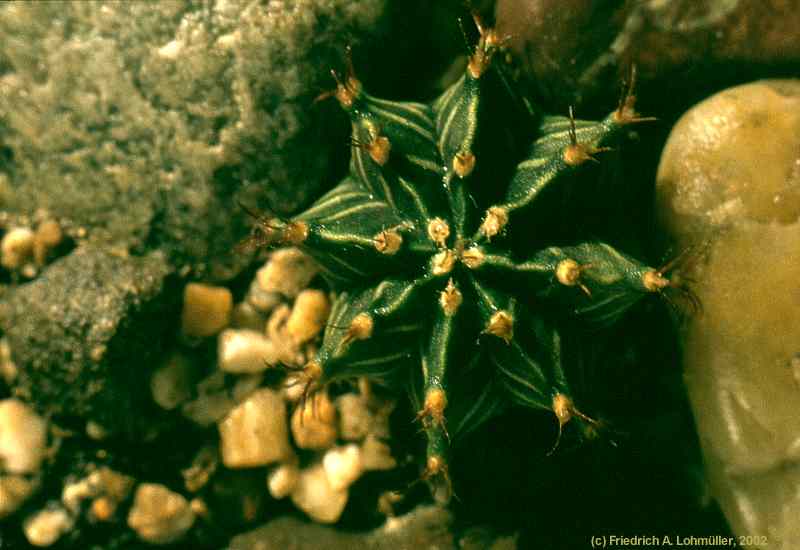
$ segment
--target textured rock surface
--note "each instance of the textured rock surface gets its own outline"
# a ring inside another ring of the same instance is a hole
[[[800,422],[800,295],[800,139],[800,81],[763,81],[726,90],[694,107],[677,124],[666,147],[659,171],[658,194],[661,217],[681,246],[710,241],[705,255],[689,275],[698,282],[693,286],[703,306],[703,315],[691,321],[686,344],[686,378],[714,492],[737,535],[767,535],[770,548],[795,548],[798,534],[796,518],[800,505],[797,488]]]
[[[20,367],[14,391],[20,397],[53,414],[90,418],[111,429],[133,430],[147,420],[141,414],[149,400],[148,373],[153,358],[159,353],[163,334],[177,322],[178,299],[165,276],[171,271],[162,254],[154,253],[144,257],[118,257],[99,248],[79,248],[72,254],[53,263],[41,277],[16,289],[0,306],[0,327],[5,333],[15,360]]]
[[[299,550],[333,550],[358,548],[371,549],[435,549],[448,550],[456,547],[449,529],[452,519],[449,512],[444,509],[435,507],[420,507],[404,517],[390,519],[384,526],[369,533],[361,534],[353,534],[318,525],[310,524],[298,519],[290,517],[279,518],[257,529],[233,538],[230,544],[230,550],[282,550],[288,548]]]
[[[590,0],[497,0],[496,15],[501,34],[509,34],[511,48],[522,56],[526,68],[535,79],[538,91],[550,101],[565,108],[570,104],[586,105],[599,98],[606,102],[614,100],[620,78],[626,71],[629,63],[634,62],[639,69],[643,106],[663,108],[673,102],[688,108],[686,101],[702,97],[725,83],[729,85],[781,72],[792,75],[800,65],[800,44],[794,31],[800,24],[800,12],[794,2],[783,0],[754,1],[750,0],[709,0],[701,2],[690,0],[646,0],[638,2],[594,2]],[[663,98],[664,102],[653,101],[654,97]]]
[[[14,213],[30,213],[40,207],[72,226],[73,236],[83,226],[89,238],[132,249],[162,247],[177,264],[185,263],[212,277],[226,278],[241,258],[228,253],[241,234],[243,213],[234,204],[235,191],[246,181],[284,210],[296,207],[317,190],[328,172],[333,145],[320,121],[328,107],[312,108],[313,98],[330,85],[327,67],[339,66],[345,40],[354,41],[363,29],[373,26],[382,10],[383,0],[354,1],[234,2],[224,0],[202,3],[167,0],[154,6],[124,2],[18,3],[0,8],[0,136],[4,154],[0,177],[0,204]],[[324,127],[335,133],[336,124]]]

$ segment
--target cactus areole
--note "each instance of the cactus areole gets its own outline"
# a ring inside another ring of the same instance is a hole
[[[575,404],[562,361],[559,323],[550,312],[563,310],[569,319],[584,318],[612,322],[643,295],[662,291],[670,285],[662,273],[598,241],[526,250],[524,235],[514,235],[516,225],[536,214],[537,200],[545,190],[572,178],[600,152],[622,141],[628,125],[641,121],[635,112],[630,88],[617,109],[600,122],[576,121],[570,117],[542,115],[514,87],[494,58],[503,42],[476,19],[480,36],[461,78],[430,104],[388,101],[370,96],[351,70],[332,93],[352,121],[352,152],[349,175],[304,212],[291,219],[264,216],[257,227],[261,241],[299,246],[316,259],[337,295],[317,357],[302,369],[310,392],[339,379],[365,377],[409,390],[428,444],[423,474],[441,499],[449,499],[448,452],[451,442],[483,423],[508,403],[548,411],[561,428],[568,423],[592,423]],[[494,115],[498,101],[519,110],[514,124],[526,128],[515,158],[512,136],[503,134],[503,121]]]

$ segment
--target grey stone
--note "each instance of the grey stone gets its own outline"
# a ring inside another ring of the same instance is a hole
[[[367,550],[400,550],[433,549],[445,550],[457,548],[450,527],[453,516],[445,509],[433,506],[421,506],[405,516],[388,519],[384,526],[367,533],[350,533],[306,522],[293,517],[280,517],[254,530],[237,536],[232,539],[229,546],[229,550],[283,550],[290,548],[297,550],[342,550],[356,548]]]
[[[14,389],[15,394],[49,414],[76,416],[92,419],[113,430],[136,431],[137,425],[145,421],[141,414],[149,407],[148,372],[164,335],[175,324],[179,309],[178,296],[170,284],[170,268],[163,254],[153,253],[145,257],[117,257],[97,248],[79,248],[74,253],[55,262],[41,277],[16,289],[0,306],[0,328],[5,332],[14,360],[20,366]]]

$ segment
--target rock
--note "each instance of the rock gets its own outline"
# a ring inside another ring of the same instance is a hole
[[[330,312],[330,304],[325,292],[314,289],[308,289],[300,292],[295,301],[285,329],[295,345],[301,345],[315,338],[323,328]]]
[[[500,36],[509,36],[510,49],[521,57],[523,65],[535,83],[538,94],[565,113],[568,105],[576,105],[580,113],[596,104],[606,111],[615,104],[621,78],[631,63],[637,65],[642,100],[662,111],[672,108],[685,109],[695,100],[719,89],[721,82],[730,85],[778,73],[796,74],[800,61],[800,46],[793,31],[800,23],[800,14],[792,3],[779,0],[752,2],[741,0],[711,0],[700,3],[689,0],[596,3],[589,0],[498,0],[496,6],[497,31]]]
[[[5,399],[0,402],[0,467],[3,471],[16,474],[33,473],[38,471],[46,451],[47,423],[27,405],[16,399]]]
[[[295,248],[283,248],[273,252],[264,266],[258,271],[256,276],[259,287],[265,292],[278,293],[290,298],[296,297],[311,281],[318,272],[318,266],[308,255]]]
[[[277,518],[254,530],[234,537],[229,544],[230,550],[282,550],[288,548],[300,550],[346,550],[357,548],[366,550],[409,549],[432,549],[449,550],[457,547],[451,531],[452,516],[446,509],[432,506],[420,506],[404,516],[389,519],[384,526],[365,533],[353,533],[331,527],[306,522],[291,516]]]
[[[274,308],[280,304],[283,298],[280,293],[273,291],[267,291],[262,288],[256,278],[250,286],[245,299],[247,304],[253,308],[257,312],[263,315],[270,313]],[[264,326],[256,328],[256,330],[262,330]]]
[[[389,470],[397,467],[397,460],[392,456],[390,446],[386,443],[374,435],[370,435],[363,442],[361,448],[362,464],[365,471],[382,470]]]
[[[37,479],[30,479],[24,476],[16,475],[5,475],[0,477],[0,520],[16,512],[25,501],[38,489],[39,483]]]
[[[132,477],[125,475],[110,468],[103,466],[92,471],[83,478],[65,483],[61,495],[61,502],[68,512],[76,516],[80,513],[82,505],[90,499],[94,502],[101,501],[97,506],[99,512],[108,511],[109,515],[113,515],[117,505],[128,497],[134,485],[135,481]],[[104,522],[109,518],[103,518]]]
[[[276,499],[281,499],[290,495],[296,486],[299,478],[299,468],[294,462],[290,462],[279,465],[270,471],[267,477],[267,485],[271,496]]]
[[[148,412],[153,409],[148,390],[149,368],[161,351],[163,336],[173,329],[178,310],[169,267],[163,255],[157,253],[139,257],[120,257],[97,248],[80,248],[52,263],[39,278],[13,291],[0,305],[0,327],[4,331],[19,372],[14,388],[15,394],[32,403],[41,411],[58,416],[80,417],[94,420],[114,431],[132,435],[148,424]]]
[[[794,548],[798,534],[795,516],[800,508],[796,487],[800,470],[800,419],[795,412],[800,405],[800,389],[794,368],[800,355],[800,299],[797,282],[800,272],[800,81],[763,81],[723,91],[691,109],[673,129],[659,168],[657,195],[660,218],[682,248],[706,240],[706,253],[686,269],[704,311],[688,327],[685,345],[685,376],[712,489],[735,534],[767,536],[770,548]]]
[[[181,495],[170,490],[163,485],[150,483],[142,483],[137,488],[132,506],[127,519],[128,526],[136,532],[140,539],[151,544],[168,544],[181,539],[194,523],[195,515],[186,499]]]
[[[227,329],[220,334],[218,344],[218,366],[223,371],[237,374],[252,373],[259,373],[278,362],[280,351],[276,343],[268,339],[261,333],[255,331],[242,329]]]
[[[291,496],[293,503],[315,521],[322,523],[335,523],[340,517],[348,501],[348,489],[334,489],[330,484],[325,469],[320,462],[300,471],[298,479]]]
[[[291,417],[291,428],[295,443],[299,448],[316,450],[327,449],[335,443],[337,436],[337,426],[336,410],[325,392],[319,390],[304,403],[296,407]]]
[[[322,463],[330,485],[333,490],[339,490],[346,489],[360,477],[364,470],[361,455],[361,450],[358,445],[352,444],[342,447],[335,447],[327,451],[323,457]]]
[[[23,529],[25,536],[31,545],[41,547],[52,546],[61,536],[71,530],[74,525],[74,520],[62,507],[54,507],[45,509],[35,513],[27,518],[23,524]]]
[[[246,468],[265,465],[291,457],[293,453],[289,443],[285,404],[278,393],[267,388],[262,388],[254,393],[246,400],[234,408],[219,424],[222,461],[227,468]]]
[[[8,153],[3,203],[12,213],[29,214],[42,207],[64,223],[73,237],[82,227],[88,241],[110,243],[124,250],[161,250],[178,266],[188,265],[216,280],[230,278],[250,259],[230,251],[243,234],[248,221],[235,200],[244,194],[286,211],[296,208],[320,188],[347,133],[343,120],[330,120],[334,105],[310,106],[322,87],[330,85],[329,68],[339,65],[345,42],[356,43],[374,27],[383,10],[384,0],[327,0],[320,2],[254,4],[228,1],[221,10],[172,2],[150,9],[136,3],[97,2],[84,5],[33,3],[0,9],[0,140]],[[255,183],[241,193],[244,181]]]
[[[165,410],[172,410],[191,397],[195,375],[192,365],[187,357],[179,352],[175,352],[169,356],[165,364],[154,371],[150,380],[151,395],[155,403]]]
[[[0,265],[5,268],[12,271],[21,269],[25,264],[33,259],[34,232],[30,229],[25,227],[17,227],[9,230],[0,241]]]
[[[184,289],[182,320],[182,331],[188,336],[202,338],[215,335],[229,324],[233,305],[232,294],[227,288],[195,283],[188,283]]]
[[[214,446],[204,446],[197,454],[189,467],[181,471],[185,486],[187,490],[193,493],[198,491],[205,486],[216,471],[218,467],[220,459],[218,449]]]

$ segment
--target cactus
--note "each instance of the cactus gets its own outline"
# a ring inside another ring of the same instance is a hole
[[[553,413],[559,431],[569,423],[589,428],[596,422],[577,408],[562,361],[560,323],[579,317],[591,322],[614,323],[640,296],[664,291],[671,285],[663,271],[646,265],[598,241],[530,250],[530,244],[547,235],[527,239],[525,219],[536,215],[538,199],[547,189],[563,185],[600,153],[621,142],[629,125],[644,120],[635,113],[632,83],[617,108],[601,122],[577,121],[572,117],[543,115],[519,92],[495,58],[504,41],[476,18],[479,37],[461,78],[430,104],[388,101],[368,95],[352,68],[331,93],[353,122],[350,172],[341,183],[302,213],[288,220],[266,215],[258,224],[259,239],[267,244],[298,245],[317,260],[337,296],[317,357],[301,369],[309,392],[340,379],[365,377],[408,390],[428,442],[424,473],[441,499],[449,499],[448,452],[450,442],[476,428],[510,403]],[[519,118],[507,125],[494,114],[499,104],[510,107]],[[507,128],[524,126],[520,137]]]

